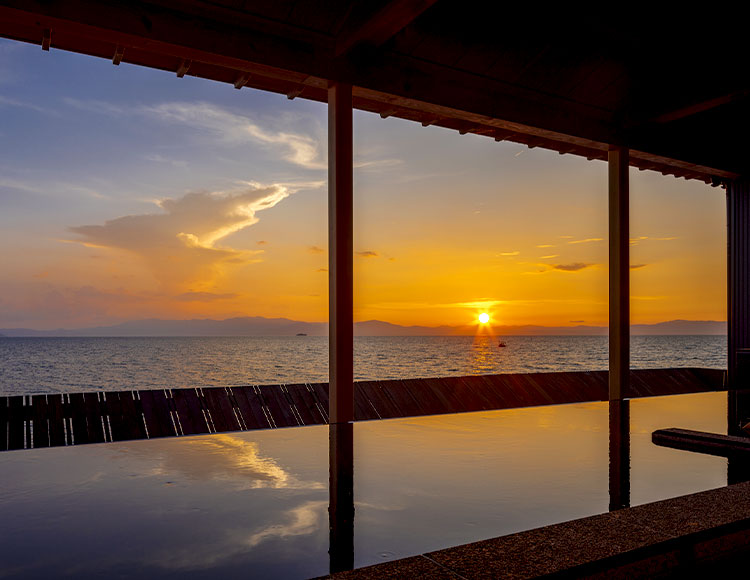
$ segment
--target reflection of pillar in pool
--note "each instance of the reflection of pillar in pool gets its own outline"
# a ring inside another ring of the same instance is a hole
[[[610,497],[609,510],[612,511],[625,508],[630,506],[630,416],[629,400],[610,400],[609,405],[609,493]]]
[[[331,573],[352,569],[354,565],[354,511],[353,488],[353,423],[329,424],[329,517],[330,543],[329,552]]]
[[[750,386],[750,349],[735,349],[733,364],[730,363],[728,398],[728,418],[727,431],[728,435],[749,437],[750,433],[750,390],[744,387]],[[746,457],[735,455],[728,455],[727,484],[729,485],[750,480],[750,464]]]

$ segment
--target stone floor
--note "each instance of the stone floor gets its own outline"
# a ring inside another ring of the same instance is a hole
[[[750,482],[643,505],[438,551],[333,575],[337,579],[424,578],[471,578],[600,577],[612,578],[692,576],[699,571],[715,576],[717,571],[728,570],[750,551]]]

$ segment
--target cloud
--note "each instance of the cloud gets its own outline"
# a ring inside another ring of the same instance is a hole
[[[239,295],[235,293],[222,293],[200,292],[189,291],[178,295],[174,299],[181,301],[195,301],[206,302],[229,299],[238,297]]]
[[[579,271],[588,267],[593,266],[593,264],[584,263],[580,262],[565,264],[557,264],[552,266],[552,268],[558,270],[562,271],[571,272]]]
[[[540,259],[550,259],[555,258],[559,256],[559,254],[555,254],[551,255],[541,256]]]
[[[259,544],[266,539],[275,537],[282,538],[293,536],[313,534],[321,528],[320,522],[324,513],[328,502],[324,501],[309,501],[298,507],[292,509],[287,512],[290,520],[288,524],[276,524],[269,526],[262,530],[251,535],[246,542],[248,547],[253,547]]]
[[[0,95],[0,107],[13,107],[26,109],[49,115],[58,116],[59,114],[55,111],[41,107],[25,101],[21,101]]]
[[[258,245],[266,245],[268,242],[264,240],[259,240],[255,243]]]
[[[392,159],[386,159],[367,161],[358,160],[353,163],[354,168],[368,171],[372,171],[384,168],[394,167],[403,164],[403,160],[394,158]]]
[[[631,264],[630,267],[631,270],[643,268],[649,265],[647,264]]]
[[[328,272],[328,269],[326,268],[319,268],[315,271],[318,272]]]
[[[378,252],[369,250],[364,250],[366,251],[359,251],[355,252],[356,255],[360,257],[367,258],[372,258],[379,257],[379,256]]]
[[[603,241],[603,238],[588,238],[584,239],[578,240],[573,240],[566,242],[569,244],[576,244],[587,243],[598,242]]]
[[[674,236],[670,237],[659,237],[641,236],[637,236],[639,237],[630,238],[629,242],[631,246],[640,244],[638,243],[646,240],[653,241],[671,241],[679,238]]]
[[[188,164],[186,161],[165,157],[159,154],[151,154],[144,156],[144,159],[155,163],[166,164],[176,167],[181,168],[187,168]]]
[[[281,152],[282,157],[289,162],[310,169],[323,169],[327,168],[325,143],[318,138],[294,131],[280,131],[263,128],[249,116],[238,114],[206,102],[170,102],[142,108],[143,112],[161,121],[167,121],[194,128],[204,133],[208,131],[225,142],[255,142],[266,146],[277,147]]]
[[[540,248],[547,248],[556,247],[552,244],[542,244],[535,247]]]
[[[117,116],[125,114],[127,111],[125,108],[118,106],[106,101],[91,99],[86,99],[64,98],[62,102],[71,107],[79,109],[89,113],[103,114],[113,116]]]
[[[568,322],[572,323],[581,324],[585,322],[585,320],[572,320]]]
[[[308,247],[308,252],[312,253],[313,254],[321,254],[326,252],[323,248],[313,245]]]
[[[515,256],[520,254],[520,251],[511,251],[509,252],[502,252],[498,255],[503,256]]]
[[[197,192],[159,202],[162,213],[123,216],[106,222],[102,225],[85,225],[68,228],[81,237],[75,241],[88,246],[125,250],[141,257],[159,281],[169,290],[177,292],[193,291],[211,284],[227,264],[246,264],[260,251],[237,250],[220,244],[223,239],[258,222],[257,212],[273,207],[290,194],[288,189],[276,185],[229,192]]]

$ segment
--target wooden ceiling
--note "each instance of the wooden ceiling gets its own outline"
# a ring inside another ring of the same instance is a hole
[[[746,138],[750,124],[750,81],[747,64],[750,52],[742,19],[703,8],[698,15],[628,9],[607,17],[570,5],[542,10],[535,2],[513,7],[472,0],[273,0],[183,0],[124,1],[70,0],[0,0],[0,36],[40,45],[45,50],[67,50],[169,71],[179,77],[187,75],[325,102],[329,80],[352,83],[355,108],[422,123],[597,159],[605,159],[612,144],[631,148],[631,166],[716,184],[750,173],[750,150]]]

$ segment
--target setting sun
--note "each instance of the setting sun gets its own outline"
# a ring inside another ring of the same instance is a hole
[[[478,318],[480,323],[484,324],[488,323],[490,318],[488,314],[486,313],[481,313]]]

